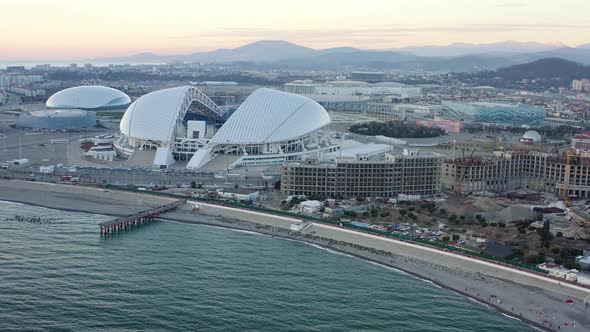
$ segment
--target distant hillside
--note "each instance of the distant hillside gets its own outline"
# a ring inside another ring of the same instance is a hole
[[[533,42],[504,41],[495,43],[483,44],[455,43],[443,46],[426,46],[406,47],[394,50],[396,51],[405,51],[420,56],[435,56],[460,57],[468,55],[481,54],[522,54],[549,51],[560,47],[556,46]]]
[[[102,62],[125,63],[161,63],[173,60],[179,60],[188,62],[238,64],[244,68],[261,69],[282,69],[286,68],[303,69],[311,69],[328,68],[336,70],[360,69],[365,70],[396,70],[442,72],[474,72],[494,70],[498,68],[546,58],[560,58],[590,65],[590,49],[583,45],[577,48],[552,46],[536,43],[507,42],[488,44],[453,44],[446,46],[436,46],[382,50],[371,50],[342,47],[319,50],[280,40],[262,40],[231,49],[220,49],[208,52],[197,52],[189,54],[167,55],[159,55],[151,53],[143,53],[132,56],[106,59],[94,59]]]
[[[509,67],[501,68],[496,71],[496,76],[500,77],[504,79],[516,81],[526,79],[532,80],[535,79],[542,79],[549,80],[553,79],[569,81],[577,78],[590,77],[590,67],[579,63],[559,58],[544,58],[528,63],[515,65]]]
[[[468,73],[456,73],[457,77],[460,81],[472,86],[490,86],[498,88],[518,89],[522,89],[538,91],[545,91],[549,89],[554,89],[571,86],[572,80],[590,77],[590,67],[577,62],[567,60],[560,58],[544,58],[530,62],[504,67],[499,69]]]

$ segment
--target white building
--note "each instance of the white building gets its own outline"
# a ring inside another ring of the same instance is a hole
[[[12,74],[2,74],[0,77],[0,87],[17,86],[24,86],[29,85],[33,83],[43,81],[43,76],[39,75],[34,75]]]
[[[48,166],[40,166],[39,168],[39,172],[43,174],[49,174],[54,173],[55,167],[56,166],[50,165]]]
[[[27,97],[45,96],[45,90],[41,89],[24,88],[20,87],[13,86],[8,88],[8,91],[17,94]]]
[[[69,88],[57,92],[48,98],[45,105],[49,108],[71,109],[96,110],[121,109],[127,107],[131,101],[128,95],[116,89],[102,86],[79,86],[75,87]]]
[[[263,88],[255,91],[241,104],[235,112],[212,138],[204,149],[199,149],[188,163],[187,168],[198,169],[217,158],[225,158],[228,169],[238,166],[280,164],[289,160],[299,160],[309,156],[318,158],[322,152],[332,152],[338,150],[338,142],[325,127],[331,122],[330,118],[326,110],[313,100],[302,96],[271,89]]]
[[[249,189],[241,188],[228,188],[226,189],[220,189],[216,192],[220,197],[232,199],[240,201],[249,201],[254,202],[258,199],[259,195],[259,191]]]
[[[287,160],[297,160],[309,155],[319,157],[320,152],[332,152],[338,149],[336,141],[325,127],[330,121],[330,117],[324,108],[314,101],[302,96],[265,88],[256,90],[245,100],[217,132],[204,121],[194,121],[185,119],[192,102],[198,102],[217,118],[223,118],[224,112],[199,90],[193,87],[186,86],[152,92],[139,98],[129,106],[120,123],[121,137],[114,145],[120,154],[136,158],[141,155],[154,161],[153,165],[160,167],[167,167],[175,160],[188,160],[187,168],[200,169],[205,166],[229,169],[237,166],[281,163]]]
[[[359,81],[333,81],[322,83],[315,83],[309,80],[298,80],[284,84],[284,91],[292,93],[303,94],[315,100],[321,96],[339,96],[343,97],[348,96],[394,96],[398,98],[414,98],[421,96],[421,88],[409,86],[395,82],[385,82],[373,84]]]

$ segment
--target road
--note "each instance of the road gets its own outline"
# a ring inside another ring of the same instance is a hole
[[[39,173],[39,168],[34,166],[23,166],[25,167],[15,168],[0,171],[0,176],[6,176],[19,179],[32,179],[51,182],[60,180],[61,176],[67,175],[75,177],[79,177],[79,182],[86,183],[100,183],[118,185],[155,186],[190,186],[192,180],[206,188],[211,187],[219,188],[224,187],[233,187],[237,185],[241,187],[273,187],[274,182],[279,178],[269,179],[264,179],[260,176],[256,176],[238,175],[234,176],[230,174],[223,178],[210,173],[203,173],[191,172],[184,169],[157,171],[146,169],[95,168],[85,167],[79,167],[73,172],[71,168],[65,167],[56,167],[55,172],[51,174],[43,174]]]

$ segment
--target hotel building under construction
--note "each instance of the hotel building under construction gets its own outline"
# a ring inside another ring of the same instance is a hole
[[[361,197],[395,197],[401,195],[433,196],[440,193],[441,187],[440,175],[442,158],[438,155],[432,154],[420,154],[407,151],[403,154],[397,155],[386,153],[384,160],[377,160],[339,159],[329,162],[323,162],[312,160],[285,163],[282,170],[281,185],[282,192],[289,195],[319,195],[327,197],[340,197],[344,198]]]
[[[493,192],[497,193],[520,189],[552,193],[559,196],[590,198],[590,155],[559,155],[535,152],[526,152],[495,152],[493,157],[485,158],[478,157],[451,159],[443,161],[441,180],[443,189],[451,191],[464,192]]]

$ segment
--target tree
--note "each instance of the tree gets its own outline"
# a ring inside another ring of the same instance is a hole
[[[374,136],[377,135],[383,135],[388,137],[409,138],[424,138],[441,136],[445,134],[444,130],[437,128],[428,128],[424,126],[397,121],[379,122],[369,122],[354,124],[349,127],[349,131],[357,134]]]
[[[441,208],[440,207],[439,212],[441,215],[446,215],[447,211],[445,210],[447,209]]]
[[[274,181],[273,187],[274,185],[274,189],[279,190],[281,189],[281,182],[280,180],[275,182]]]
[[[452,237],[453,241],[458,241],[460,238],[461,237],[457,234],[453,234]]]
[[[530,255],[526,257],[526,262],[529,264],[535,264],[537,261],[537,256],[535,255]]]
[[[563,233],[560,231],[559,230],[556,234],[557,237],[563,237]]]
[[[399,213],[402,217],[402,218],[406,216],[407,212],[405,209],[401,209],[400,208]]]
[[[541,243],[544,247],[549,248],[552,235],[551,236],[550,229],[550,224],[548,220],[544,221],[543,227],[538,231],[541,237]]]
[[[370,213],[373,218],[374,218],[378,217],[379,213],[378,213],[377,209],[372,209]]]
[[[456,214],[453,214],[449,216],[448,220],[451,222],[455,222],[457,218]]]
[[[475,219],[479,221],[482,217],[480,214],[475,214]]]
[[[196,189],[197,187],[196,181],[191,181],[191,185],[190,183],[191,188]]]
[[[448,243],[450,241],[450,237],[448,236],[443,236],[442,239],[443,242]]]
[[[463,215],[462,215],[458,218],[462,221],[463,221],[467,218]]]
[[[353,211],[347,211],[349,210],[345,211],[344,211],[343,215],[347,217],[353,218],[357,217],[357,213]]]

